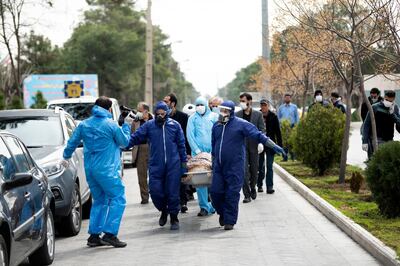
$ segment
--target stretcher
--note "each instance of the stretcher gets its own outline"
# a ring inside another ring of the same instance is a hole
[[[183,175],[182,178],[182,183],[193,186],[194,187],[207,187],[211,186],[212,182],[212,171],[200,171],[198,172],[189,172]]]

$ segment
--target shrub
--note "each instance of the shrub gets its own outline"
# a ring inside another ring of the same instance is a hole
[[[47,102],[42,92],[40,91],[38,91],[35,96],[32,97],[34,104],[31,105],[31,108],[36,109],[45,109],[47,106]]]
[[[306,117],[302,119],[294,132],[293,137],[294,151],[297,157],[306,165],[312,168],[316,174],[321,176],[324,175],[325,171],[340,162],[341,149],[341,145],[344,133],[345,121],[345,117],[340,110],[331,106],[323,107],[320,105],[315,105],[309,112]]]
[[[358,109],[357,109],[352,113],[351,118],[351,122],[361,122],[362,120],[359,114],[358,113]]]
[[[359,193],[359,191],[364,181],[364,177],[362,176],[360,172],[356,171],[358,172],[353,172],[350,181],[350,188],[353,193]]]
[[[281,127],[282,143],[283,147],[286,148],[290,149],[292,148],[290,140],[289,140],[293,129],[289,120],[285,119],[286,120],[281,121],[280,126]]]
[[[381,212],[385,216],[391,218],[400,216],[400,142],[391,142],[379,146],[379,148],[372,157],[367,166],[366,172],[367,182],[375,200],[377,203]]]

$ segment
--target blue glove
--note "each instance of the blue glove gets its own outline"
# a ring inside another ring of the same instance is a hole
[[[187,168],[187,164],[186,163],[182,163],[181,166],[181,176],[185,176],[183,175],[187,174],[188,170]]]
[[[284,150],[284,149],[277,145],[276,144],[273,148],[274,152],[278,154],[280,154],[285,158],[287,156]]]

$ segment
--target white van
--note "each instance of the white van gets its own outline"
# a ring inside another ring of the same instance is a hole
[[[81,121],[90,117],[91,115],[91,111],[94,105],[97,98],[90,96],[84,96],[79,98],[68,98],[49,101],[47,104],[47,109],[55,109],[56,106],[63,108],[67,112],[77,121]],[[117,100],[113,98],[109,98],[112,102],[112,115],[113,120],[118,122],[118,119],[121,113],[119,104]],[[132,151],[124,151],[122,155],[122,159],[124,164],[132,164]]]

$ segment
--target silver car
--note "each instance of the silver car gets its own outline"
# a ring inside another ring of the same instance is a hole
[[[14,110],[0,111],[0,129],[5,130],[16,135],[24,142],[32,156],[38,164],[48,176],[50,187],[55,199],[55,214],[56,228],[61,235],[68,236],[72,236],[78,234],[81,228],[82,216],[82,211],[89,212],[91,205],[91,197],[86,178],[84,169],[83,150],[83,146],[76,149],[76,150],[67,169],[62,165],[63,155],[63,151],[76,126],[74,119],[66,112],[59,108],[52,110],[45,109],[27,110]]]

